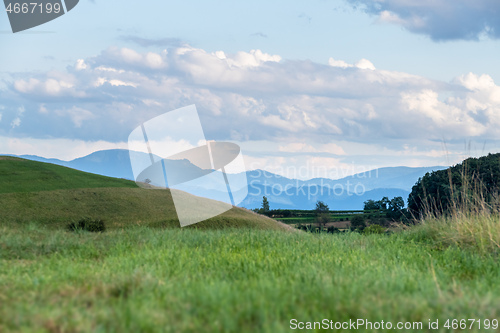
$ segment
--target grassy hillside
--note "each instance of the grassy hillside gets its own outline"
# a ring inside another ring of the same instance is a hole
[[[90,174],[60,166],[8,157],[0,157],[0,223],[5,225],[36,224],[40,223],[51,228],[61,228],[72,222],[84,217],[103,219],[109,228],[118,228],[134,225],[175,228],[179,226],[170,191],[166,190],[148,190],[137,187],[134,182]],[[262,229],[284,230],[289,228],[282,224],[244,209],[234,208],[223,214],[192,226],[202,228],[247,227]],[[217,203],[207,200],[208,205]]]
[[[4,156],[0,156],[0,193],[20,193],[46,191],[65,189],[98,188],[110,187],[117,188],[137,188],[136,183],[126,180],[107,177],[83,172],[68,168],[46,163],[32,161],[19,158]]]

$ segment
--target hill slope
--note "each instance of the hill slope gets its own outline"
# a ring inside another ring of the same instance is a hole
[[[63,227],[69,222],[88,216],[105,220],[109,228],[117,228],[133,225],[142,225],[164,227],[180,227],[171,196],[170,190],[149,190],[138,188],[134,182],[95,175],[55,165],[9,157],[0,157],[0,224],[40,223],[56,228]],[[263,229],[285,230],[287,227],[268,218],[240,208],[233,208],[225,213],[197,224],[192,227],[203,228],[247,227]],[[208,199],[206,204],[212,204]]]
[[[0,193],[29,192],[46,191],[62,189],[94,188],[113,187],[137,188],[136,183],[126,180],[107,177],[79,171],[73,169],[52,164],[32,161],[14,157],[0,156]]]

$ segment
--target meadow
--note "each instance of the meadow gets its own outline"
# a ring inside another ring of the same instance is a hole
[[[499,216],[487,213],[440,218],[429,217],[418,226],[388,234],[367,235],[351,232],[332,234],[300,232],[248,211],[237,208],[197,226],[180,229],[173,218],[168,191],[154,191],[135,188],[129,184],[110,189],[102,183],[113,180],[101,179],[101,187],[89,189],[73,189],[66,183],[58,190],[59,169],[45,180],[53,185],[52,191],[31,191],[27,184],[22,191],[5,190],[0,196],[0,332],[290,332],[294,326],[309,322],[347,323],[360,320],[393,325],[393,331],[418,332],[448,332],[467,319],[467,332],[494,332],[500,316]],[[106,220],[108,228],[104,233],[69,232],[64,223],[84,215],[101,216]],[[391,330],[366,326],[350,327],[343,331],[368,332],[386,332]],[[11,179],[16,171],[4,164],[3,177]],[[403,330],[395,329],[398,323],[409,325]],[[429,329],[429,322],[438,323],[437,329]],[[12,180],[10,186],[15,187],[20,183]]]
[[[374,322],[423,322],[423,328],[408,331],[425,331],[429,321],[439,320],[441,327],[436,332],[450,331],[443,327],[447,319],[500,319],[500,269],[497,256],[483,254],[478,251],[416,240],[413,233],[367,236],[355,233],[333,235],[247,229],[208,230],[135,227],[101,233],[56,231],[34,224],[27,224],[20,228],[0,227],[0,331],[47,332],[171,332],[192,331],[215,332],[288,332],[292,318],[302,322],[328,320],[341,322],[362,319]],[[358,331],[377,331],[360,327]],[[470,331],[484,331],[474,327]]]

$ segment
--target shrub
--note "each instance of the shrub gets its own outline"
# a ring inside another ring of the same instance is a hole
[[[385,232],[385,228],[382,227],[382,226],[375,224],[374,224],[365,228],[363,232],[365,233],[363,234],[382,234]]]
[[[357,216],[352,217],[350,221],[351,223],[351,227],[358,228],[364,228],[366,225],[363,217],[359,215],[355,215]]]
[[[324,226],[328,223],[329,223],[331,219],[329,214],[325,213],[320,213],[322,214],[317,215],[315,219],[315,221],[318,225],[323,226]]]
[[[340,231],[339,229],[333,226],[331,226],[327,228],[327,233],[339,233]]]
[[[311,225],[310,224],[308,225],[302,225],[300,229],[301,230],[302,230],[306,232],[312,232],[312,228],[313,229]]]
[[[388,227],[390,224],[388,219],[384,218],[377,217],[379,218],[370,219],[370,224],[375,224],[384,227]]]
[[[70,231],[78,231],[99,232],[104,232],[106,229],[104,221],[100,219],[94,219],[87,217],[81,219],[77,222],[73,222],[69,224],[68,223],[67,229]]]

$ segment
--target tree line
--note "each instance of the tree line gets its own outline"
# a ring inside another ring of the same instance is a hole
[[[411,214],[417,218],[427,213],[436,214],[443,214],[449,213],[452,209],[469,207],[479,203],[488,205],[497,210],[500,184],[500,153],[497,153],[478,158],[469,158],[458,164],[445,170],[441,170],[428,173],[417,181],[413,187],[408,199],[408,208]]]

